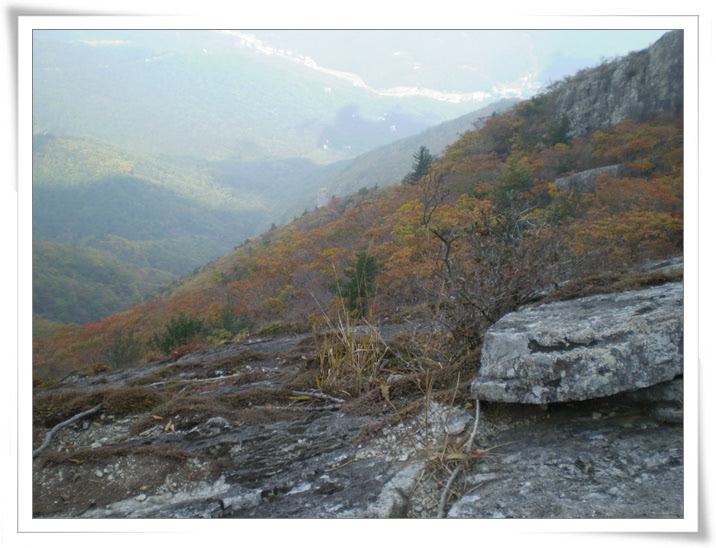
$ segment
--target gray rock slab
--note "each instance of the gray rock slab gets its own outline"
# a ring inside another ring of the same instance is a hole
[[[599,295],[536,306],[506,315],[492,326],[485,335],[479,373],[471,385],[473,395],[477,400],[540,404],[564,401],[577,401],[606,396],[650,386],[671,380],[683,373],[683,282],[674,282],[641,290]]]
[[[463,492],[468,493],[456,502],[449,511],[448,518],[521,518],[528,519],[611,518],[630,519],[653,518],[683,518],[683,427],[676,425],[657,426],[657,422],[618,416],[610,420],[594,420],[587,416],[577,420],[539,423],[505,432],[490,440],[489,445],[495,448],[480,459],[466,475]]]
[[[585,171],[569,176],[556,179],[554,183],[563,190],[570,192],[575,190],[582,193],[587,193],[594,192],[599,185],[599,176],[620,177],[625,170],[621,164],[616,165],[606,166]]]
[[[299,414],[294,420],[254,425],[233,425],[221,417],[214,417],[200,428],[172,433],[172,444],[190,452],[215,457],[222,468],[220,477],[212,481],[186,480],[193,474],[181,473],[189,463],[182,461],[173,471],[166,487],[151,493],[135,494],[83,512],[77,517],[94,518],[372,518],[402,517],[406,514],[411,492],[421,476],[424,464],[414,443],[415,432],[413,426],[400,424],[383,430],[382,434],[368,439],[362,430],[372,419],[332,412]],[[432,425],[435,445],[441,439],[446,427],[444,420]],[[153,440],[167,442],[167,434],[161,433]],[[419,430],[424,426],[422,417],[414,427]],[[437,406],[444,414],[453,415],[449,409]]]
[[[660,402],[677,403],[683,403],[684,399],[684,387],[682,378],[678,378],[649,387],[624,393],[624,397],[630,401],[644,403]]]

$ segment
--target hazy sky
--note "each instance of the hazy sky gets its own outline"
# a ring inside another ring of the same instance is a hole
[[[399,96],[420,94],[456,101],[470,99],[479,102],[507,97],[527,98],[548,84],[608,59],[646,48],[663,36],[667,29],[647,30],[521,30],[240,30],[140,32],[133,30],[96,30],[56,31],[57,35],[101,48],[147,45],[160,49],[177,49],[208,54],[233,52],[291,61],[381,94]]]
[[[381,89],[403,86],[422,86],[448,92],[467,92],[486,91],[495,86],[528,87],[546,83],[598,63],[603,59],[627,54],[647,47],[660,38],[667,30],[443,30],[345,31],[236,31],[245,45],[267,53],[307,57],[320,67],[359,75],[366,85]]]

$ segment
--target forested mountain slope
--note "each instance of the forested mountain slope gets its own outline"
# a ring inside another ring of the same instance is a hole
[[[211,160],[142,154],[95,139],[36,134],[33,141],[33,238],[46,250],[51,242],[65,245],[73,259],[62,268],[63,274],[47,261],[48,253],[34,253],[33,265],[37,273],[34,286],[36,328],[45,322],[78,323],[97,321],[133,303],[174,279],[224,254],[251,237],[258,236],[275,223],[285,223],[316,207],[316,192],[323,187],[344,195],[369,183],[353,174],[370,174],[370,186],[395,183],[409,167],[415,143],[424,142],[442,149],[485,112],[479,111],[422,132],[419,138],[410,137],[349,161],[320,166],[305,158],[265,161]],[[92,278],[93,291],[75,291],[71,278],[81,279],[91,271],[100,255],[108,276]],[[117,285],[129,269],[137,269],[130,289]],[[492,112],[503,108],[504,102],[484,109]]]
[[[211,174],[192,163],[179,163],[137,154],[93,139],[44,136],[35,136],[33,148],[33,252],[35,313],[43,318],[65,323],[98,320],[137,301],[148,292],[180,275],[225,253],[249,236],[269,217],[266,207],[251,194],[235,194],[217,184]],[[88,276],[92,279],[91,291],[85,283],[79,291],[71,287]],[[60,267],[52,258],[59,252],[67,257]],[[101,263],[102,275],[90,274]]]
[[[131,308],[99,323],[61,328],[53,337],[35,338],[35,374],[48,379],[100,361],[119,367],[157,358],[187,343],[210,345],[229,340],[253,325],[275,332],[290,325],[314,325],[346,308],[355,315],[391,316],[410,307],[422,307],[451,334],[442,356],[480,347],[484,331],[502,315],[538,297],[545,288],[568,280],[625,268],[653,259],[681,253],[683,232],[683,126],[679,105],[653,110],[636,120],[616,103],[605,107],[625,113],[602,126],[583,132],[574,131],[571,111],[560,110],[560,100],[578,83],[588,80],[600,85],[631,57],[583,73],[506,112],[489,117],[480,128],[463,134],[426,173],[398,185],[363,190],[303,215],[290,224],[266,232],[163,290],[162,297]],[[593,193],[563,190],[554,181],[584,170],[619,165],[619,170],[598,176]],[[658,77],[643,80],[637,70],[631,77],[647,86],[681,86],[678,63],[654,67],[660,57],[640,66]],[[678,46],[683,36],[676,31],[653,47]],[[649,98],[649,89],[640,89],[640,97]]]

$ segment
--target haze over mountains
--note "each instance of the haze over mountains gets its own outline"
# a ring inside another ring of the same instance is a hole
[[[664,32],[629,33],[631,41],[611,45],[603,32],[600,46],[567,31],[570,47],[560,46],[555,35],[538,31],[436,32],[426,36],[416,32],[354,31],[130,31],[36,31],[33,38],[33,163],[34,295],[36,320],[66,323],[99,320],[182,274],[213,260],[277,223],[285,222],[316,206],[316,192],[341,195],[364,188],[398,183],[409,168],[414,150],[425,144],[437,155],[478,119],[504,109],[514,100],[529,97],[550,81],[596,63],[600,57],[627,53],[655,41]]]
[[[475,110],[503,98],[525,99],[549,82],[599,62],[604,56],[624,54],[655,41],[663,31],[620,33],[620,49],[609,41],[609,31],[564,31],[558,34],[542,31],[419,32],[413,31],[158,31],[35,31],[33,43],[33,121],[35,132],[91,136],[117,144],[130,145],[145,153],[186,154],[210,159],[259,160],[304,157],[321,164],[350,157]]]
[[[55,34],[39,34],[34,41],[34,132],[90,136],[150,153],[197,156],[202,158],[256,161],[303,157],[321,165],[348,158],[478,108],[480,104],[458,104],[421,97],[385,97],[338,77],[274,56],[267,56],[249,48],[232,46],[236,37],[210,32],[182,32],[191,39],[180,47],[173,46],[174,34],[161,32],[149,41],[137,30],[124,41],[115,40],[111,34],[101,40],[75,38],[58,40]]]

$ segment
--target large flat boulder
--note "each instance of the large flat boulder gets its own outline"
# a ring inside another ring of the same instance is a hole
[[[674,282],[641,290],[599,295],[536,306],[506,315],[492,326],[485,335],[479,374],[471,385],[475,399],[489,401],[540,404],[569,401],[580,401],[647,387],[670,380],[683,373],[683,282]]]

